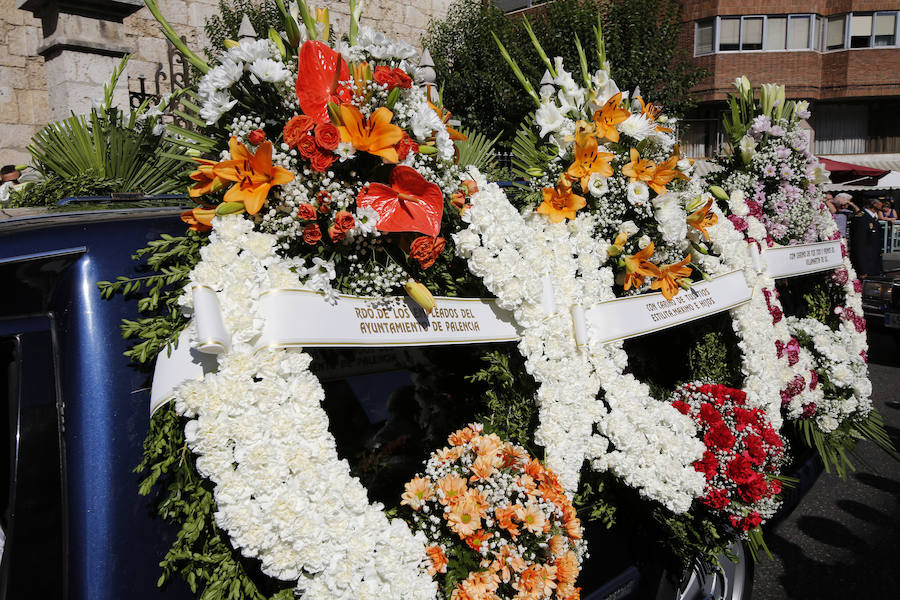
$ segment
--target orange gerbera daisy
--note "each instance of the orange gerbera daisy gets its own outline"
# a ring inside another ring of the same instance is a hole
[[[605,177],[613,176],[613,167],[609,164],[614,157],[613,153],[598,151],[598,142],[595,136],[588,133],[578,132],[576,134],[574,162],[569,167],[566,174],[570,179],[580,180],[582,191],[586,191],[591,174],[598,173]],[[579,120],[579,124],[584,123]]]
[[[445,505],[449,504],[451,505],[459,501],[467,489],[466,480],[454,474],[450,474],[437,481],[437,488],[441,493],[439,496],[440,502]]]
[[[528,455],[523,449],[511,444],[506,444],[501,453],[503,461],[501,466],[508,467],[518,464],[527,459]]]
[[[558,557],[564,554],[564,553],[569,547],[568,541],[562,535],[554,535],[548,542],[551,553],[553,557]]]
[[[648,246],[633,255],[628,255],[624,257],[626,272],[626,277],[624,283],[624,289],[627,290],[633,286],[637,288],[644,284],[644,277],[659,277],[660,271],[658,267],[649,260],[655,249],[654,244],[651,242]]]
[[[435,496],[429,480],[420,477],[416,477],[405,484],[405,490],[402,496],[401,505],[405,504],[409,506],[414,510],[418,510],[429,500]]]
[[[647,159],[641,159],[638,150],[630,148],[630,162],[624,165],[621,170],[623,174],[629,177],[631,181],[643,181],[647,182],[652,181],[656,167],[655,161]]]
[[[216,164],[213,170],[214,174],[221,179],[235,182],[224,196],[224,201],[243,203],[246,211],[252,215],[256,214],[265,203],[270,189],[276,185],[282,185],[293,180],[295,176],[289,170],[272,165],[273,144],[269,141],[263,142],[257,149],[254,156],[236,137],[232,136],[229,143],[232,159]]]
[[[595,111],[593,118],[596,128],[596,133],[599,138],[605,138],[613,142],[619,142],[619,134],[616,125],[625,121],[630,115],[629,111],[620,107],[623,93],[619,92],[610,98],[601,109]]]
[[[445,514],[449,527],[463,539],[472,535],[481,528],[480,507],[473,495],[467,494],[463,496],[454,504],[449,512]]]
[[[527,530],[535,534],[542,533],[548,524],[545,516],[538,506],[530,503],[524,507],[520,507],[517,512],[517,516]]]
[[[392,163],[398,162],[398,154],[395,146],[403,137],[404,132],[401,128],[391,123],[394,114],[385,107],[378,107],[367,120],[355,106],[343,103],[340,107],[340,113],[342,124],[338,127],[342,142],[352,144],[356,149],[380,156],[386,161]]]
[[[648,182],[648,185],[655,190],[658,195],[662,195],[667,192],[666,185],[674,178],[688,179],[689,178],[680,171],[674,167],[679,159],[678,155],[672,155],[670,158],[656,166],[651,178]]]
[[[518,526],[513,519],[517,518],[518,510],[521,505],[512,505],[507,507],[495,508],[495,514],[499,526],[507,531],[514,538],[518,536],[520,532]]]
[[[469,425],[448,435],[448,442],[454,446],[461,446],[473,440],[479,433],[481,429],[477,429],[471,425]]]
[[[478,456],[472,464],[470,468],[473,474],[469,477],[470,481],[477,481],[482,479],[486,479],[492,475],[496,471],[496,467],[492,456]]]
[[[574,584],[579,572],[578,561],[574,552],[570,551],[553,562],[557,569],[557,579],[560,584]]]
[[[701,232],[708,242],[710,238],[706,228],[715,225],[718,221],[717,215],[713,212],[710,212],[713,202],[711,197],[708,202],[704,206],[697,210],[687,217],[687,224]]]
[[[537,564],[533,564],[521,573],[518,583],[514,586],[524,598],[549,598],[556,586],[556,567]]]
[[[656,280],[651,283],[651,289],[655,290],[659,289],[667,300],[671,300],[679,291],[678,279],[690,276],[692,269],[686,265],[690,262],[691,257],[688,255],[680,262],[660,266],[660,274]]]
[[[426,548],[426,554],[430,560],[431,564],[428,569],[429,575],[433,576],[437,573],[446,573],[448,564],[448,559],[439,544]]]
[[[500,578],[504,583],[508,583],[512,577],[513,572],[519,573],[526,569],[526,564],[524,560],[518,553],[512,544],[503,545],[497,555],[497,558],[492,565],[492,569]]]
[[[192,186],[189,191],[190,197],[194,198],[213,193],[219,189],[225,184],[224,180],[214,174],[214,169],[217,163],[211,160],[197,158],[192,159],[199,164],[197,170],[191,173],[189,177],[197,183]]]
[[[480,552],[481,546],[485,541],[490,538],[492,534],[486,533],[484,529],[480,529],[470,536],[465,539],[466,544],[471,548],[476,551]]]
[[[575,219],[575,212],[586,206],[586,201],[584,197],[574,194],[570,183],[563,176],[555,188],[545,188],[542,190],[543,198],[542,204],[537,208],[537,212],[545,215],[554,223],[559,223],[566,219]]]

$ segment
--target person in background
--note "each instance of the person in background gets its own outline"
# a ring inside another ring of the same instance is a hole
[[[836,224],[843,238],[847,236],[847,228],[850,217],[860,210],[852,201],[852,196],[846,192],[842,192],[832,199],[828,210],[833,214]],[[829,204],[827,195],[826,197],[826,205]]]
[[[887,221],[893,224],[897,218],[897,212],[893,205],[893,200],[889,199],[883,199],[882,202],[882,208],[879,212],[879,220]]]
[[[14,185],[19,183],[19,179],[21,176],[21,172],[16,165],[4,165],[0,170],[0,183],[12,182]]]
[[[864,204],[864,208],[853,215],[850,225],[850,259],[853,266],[860,278],[882,274],[882,259],[881,255],[882,235],[878,214],[882,207],[879,199],[867,198]]]

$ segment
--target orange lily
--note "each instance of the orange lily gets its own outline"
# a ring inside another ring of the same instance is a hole
[[[366,61],[361,63],[352,65],[351,69],[354,85],[354,92],[357,97],[362,98],[367,98],[366,86],[372,79],[372,70],[370,66]]]
[[[652,103],[645,103],[643,99],[639,95],[637,99],[641,107],[641,114],[652,122],[655,122],[657,117],[661,114],[661,109]],[[656,130],[662,132],[669,133],[673,131],[673,129],[665,127],[661,125],[657,125]]]
[[[622,97],[621,91],[607,101],[601,109],[595,112],[593,118],[596,125],[598,137],[605,138],[613,142],[619,142],[619,133],[615,126],[620,123],[624,122],[631,114],[628,110],[619,107]]]
[[[217,163],[211,160],[195,158],[194,160],[199,164],[198,169],[190,174],[190,178],[197,182],[189,191],[190,197],[194,198],[213,193],[219,189],[224,185],[224,181],[214,174],[214,168]]]
[[[338,127],[342,142],[351,143],[356,149],[380,156],[386,161],[392,163],[398,162],[398,154],[395,146],[403,137],[403,130],[390,122],[393,117],[393,113],[385,107],[380,107],[374,111],[368,121],[355,106],[347,104],[341,104],[340,109],[342,124]]]
[[[224,202],[243,202],[246,212],[252,215],[257,213],[265,203],[270,189],[276,185],[282,185],[293,180],[294,176],[290,171],[272,164],[273,145],[269,140],[261,144],[254,155],[233,135],[229,142],[232,159],[216,164],[213,170],[214,174],[221,179],[236,182],[224,195]]]
[[[537,209],[538,213],[545,215],[554,223],[558,223],[566,219],[575,219],[575,213],[586,205],[586,201],[584,197],[574,194],[570,183],[562,177],[555,188],[543,188],[542,192],[543,196],[543,202]]]
[[[690,276],[692,269],[686,265],[690,262],[691,257],[688,254],[683,260],[676,263],[661,266],[659,270],[660,271],[659,278],[651,283],[651,290],[659,289],[667,300],[671,300],[679,291],[678,279]]]
[[[428,104],[438,115],[446,128],[451,140],[464,141],[468,139],[466,135],[453,128],[448,125],[448,122],[452,115],[451,113],[442,107],[435,106],[429,99]]]
[[[706,228],[715,225],[718,221],[716,214],[710,212],[713,202],[712,197],[705,205],[688,216],[686,220],[688,225],[700,231],[708,242],[710,238]]]
[[[676,154],[659,164],[653,172],[652,178],[648,181],[648,185],[655,190],[658,195],[664,195],[667,191],[666,186],[672,179],[676,178],[689,179],[682,172],[675,168],[675,166],[679,158]]]
[[[652,242],[636,254],[625,256],[624,260],[626,271],[626,277],[624,283],[624,289],[627,290],[633,286],[638,289],[644,282],[645,277],[660,277],[660,268],[649,260],[655,249],[654,245]]]
[[[200,232],[208,231],[212,229],[211,223],[216,214],[216,208],[201,206],[181,213],[181,220],[189,225],[189,229]]]
[[[647,159],[641,159],[639,152],[634,148],[630,148],[630,162],[624,165],[621,170],[623,174],[629,177],[632,182],[638,180],[648,182],[653,179],[656,168],[654,161]]]
[[[590,133],[583,121],[579,121],[577,125],[575,147],[575,159],[568,169],[566,175],[573,180],[580,179],[582,191],[586,191],[591,174],[596,172],[605,177],[613,176],[613,167],[609,164],[615,155],[607,152],[598,152],[598,143],[596,137]]]

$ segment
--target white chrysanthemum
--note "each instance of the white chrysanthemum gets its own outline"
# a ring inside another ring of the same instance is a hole
[[[228,50],[228,56],[236,62],[241,61],[250,64],[259,59],[268,58],[275,58],[277,51],[273,43],[267,39],[262,39],[258,40],[241,40],[238,45]]]
[[[636,113],[631,115],[624,121],[616,126],[619,132],[632,138],[639,141],[645,139],[655,132],[656,124],[640,113]]]
[[[252,62],[249,68],[250,72],[263,81],[274,83],[279,83],[285,81],[291,76],[291,72],[287,69],[283,63],[267,58],[260,58]]]

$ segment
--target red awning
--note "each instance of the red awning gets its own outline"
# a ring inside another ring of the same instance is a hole
[[[832,160],[821,156],[819,160],[831,174],[830,178],[833,183],[845,183],[850,182],[861,185],[876,185],[878,180],[886,175],[891,171]]]

